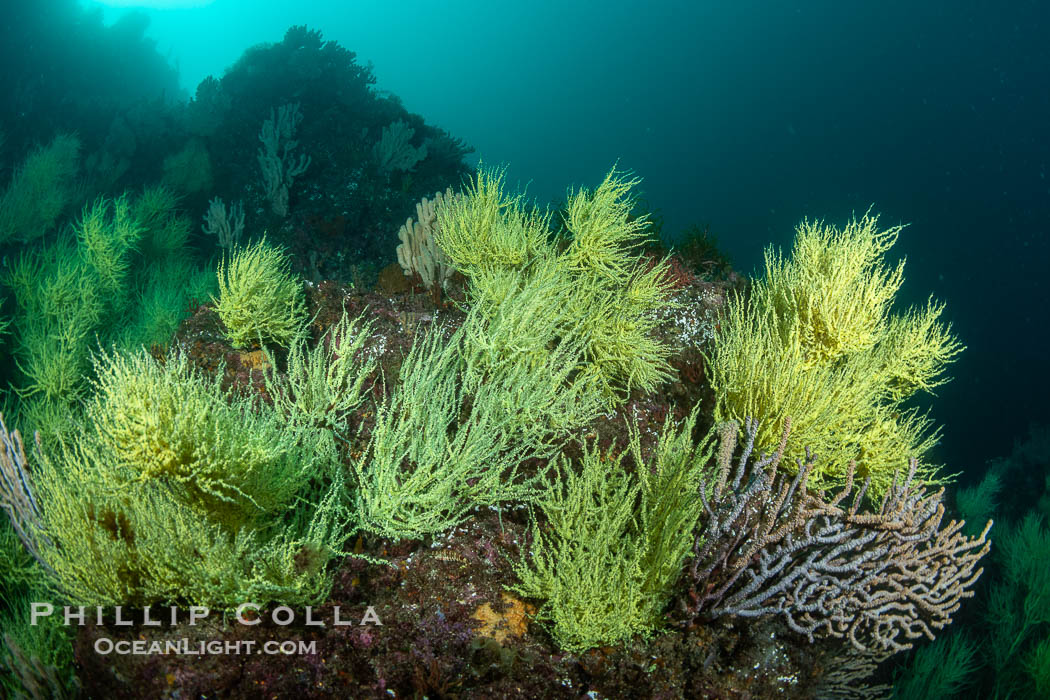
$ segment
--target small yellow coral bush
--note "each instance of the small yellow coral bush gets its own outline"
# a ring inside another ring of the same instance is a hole
[[[570,195],[562,234],[567,243],[563,251],[552,242],[551,216],[526,205],[522,195],[504,196],[502,171],[481,169],[464,193],[447,201],[439,210],[436,241],[455,268],[471,280],[471,299],[487,318],[495,318],[508,300],[518,297],[546,297],[544,314],[555,327],[554,335],[566,339],[579,338],[584,344],[580,379],[591,382],[611,406],[622,400],[635,388],[649,393],[674,376],[669,363],[670,349],[652,335],[656,325],[654,310],[668,305],[667,261],[653,263],[640,257],[636,251],[648,239],[648,217],[631,215],[635,202],[630,192],[639,181],[613,168],[594,191],[582,189]]]
[[[162,481],[178,485],[189,501],[229,524],[241,525],[283,508],[312,475],[316,463],[299,444],[304,434],[289,428],[274,410],[259,410],[251,399],[229,395],[221,388],[221,377],[209,378],[193,368],[184,355],[171,355],[163,364],[143,351],[103,356],[96,366],[96,393],[87,404],[87,413],[94,425],[97,442],[112,455],[111,464],[125,477],[141,482]]]
[[[289,262],[283,251],[270,245],[263,239],[255,244],[235,252],[229,260],[224,259],[219,265],[217,273],[220,294],[217,300],[213,298],[216,311],[226,327],[229,340],[235,347],[243,347],[257,340],[272,341],[286,347],[292,340],[304,321],[306,314],[301,282],[291,274]]]
[[[703,470],[713,454],[712,432],[697,445],[692,438],[699,412],[695,408],[681,425],[666,418],[653,454],[643,460],[640,431],[630,424],[626,451],[604,453],[595,445],[585,445],[578,470],[562,455],[555,459],[537,504],[548,522],[546,530],[534,525],[528,554],[513,566],[521,582],[511,589],[523,596],[545,599],[537,618],[546,623],[559,647],[576,653],[604,644],[615,644],[636,634],[648,635],[664,623],[664,614],[684,564],[694,544],[694,529],[704,510],[697,496]],[[624,461],[633,462],[633,471]]]
[[[330,455],[315,450],[318,440],[312,429],[289,422],[269,405],[223,391],[220,378],[210,379],[193,369],[183,357],[171,354],[162,363],[142,351],[101,356],[96,363],[97,382],[83,421],[62,440],[35,453],[34,487],[43,515],[38,539],[43,559],[53,572],[50,584],[72,603],[89,605],[148,604],[161,601],[230,608],[243,601],[309,603],[323,597],[332,580],[325,568],[349,535],[348,495],[340,474],[324,462]]]
[[[791,457],[802,457],[809,446],[819,461],[813,477],[817,487],[840,483],[851,460],[856,460],[859,476],[871,476],[873,493],[884,493],[897,471],[906,467],[909,456],[922,457],[937,440],[929,419],[901,404],[919,390],[929,391],[945,381],[942,369],[962,348],[940,318],[944,306],[930,301],[925,307],[894,315],[890,307],[903,279],[903,263],[887,268],[882,259],[897,238],[902,226],[879,230],[876,216],[866,214],[841,229],[806,220],[799,226],[791,258],[767,250],[765,276],[755,283],[749,298],[737,297],[728,303],[710,360],[710,377],[717,397],[716,420],[742,423],[746,417],[760,418],[763,426],[756,443],[767,450],[779,442],[777,427],[789,416],[793,427],[787,453]],[[933,468],[925,464],[926,477],[932,477]]]

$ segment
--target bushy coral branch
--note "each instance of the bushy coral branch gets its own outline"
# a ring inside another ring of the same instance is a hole
[[[33,492],[31,481],[27,468],[27,461],[21,436],[18,430],[9,432],[0,413],[0,505],[7,514],[15,531],[25,548],[46,571],[54,573],[39,553],[38,538],[45,538],[41,510]]]
[[[398,170],[409,172],[421,161],[427,157],[427,148],[425,144],[417,148],[411,145],[411,140],[415,134],[415,130],[402,121],[398,119],[382,129],[381,137],[374,147],[374,153],[380,170],[386,174]]]
[[[244,212],[242,202],[232,203],[229,212],[221,198],[217,197],[209,201],[209,209],[203,218],[204,222],[202,229],[205,233],[216,237],[220,247],[231,249],[235,247],[243,234],[244,226]]]
[[[550,623],[551,633],[561,648],[579,652],[599,645],[619,642],[636,634],[647,635],[659,626],[690,546],[691,534],[701,513],[691,495],[696,490],[701,471],[712,455],[710,439],[694,444],[692,438],[698,413],[695,409],[680,426],[667,417],[653,456],[646,461],[642,455],[638,427],[631,426],[627,452],[603,453],[597,446],[584,444],[580,468],[576,471],[563,456],[558,458],[537,503],[547,522],[547,528],[534,527],[529,555],[514,567],[521,582],[514,590],[527,596],[546,600],[537,617]],[[630,454],[636,470],[632,473],[623,462]]]
[[[930,493],[915,481],[917,463],[913,458],[904,481],[895,479],[878,509],[863,510],[868,480],[844,507],[853,488],[853,467],[848,471],[846,484],[834,494],[807,491],[806,480],[816,461],[799,461],[797,474],[790,476],[777,469],[791,424],[786,424],[777,454],[751,461],[757,423],[749,420],[746,426],[747,442],[734,469],[730,464],[736,440],[736,425],[724,429],[716,472],[700,491],[708,521],[697,541],[689,613],[705,617],[781,615],[791,628],[813,640],[817,636],[848,639],[859,652],[890,653],[910,648],[912,639],[930,637],[947,624],[982,572],[976,565],[987,552],[990,522],[976,539],[962,534],[963,522],[954,520],[943,527],[943,489]]]
[[[219,297],[212,299],[216,311],[226,328],[229,340],[236,347],[243,347],[254,341],[272,341],[286,346],[295,338],[305,317],[305,304],[300,281],[291,272],[289,259],[282,249],[268,245],[265,238],[250,246],[234,250],[228,258],[224,256],[217,269]]]
[[[310,156],[300,154],[297,160],[292,152],[298,144],[293,138],[298,125],[302,118],[298,103],[281,106],[278,111],[271,110],[271,117],[264,122],[259,138],[263,145],[258,154],[258,159],[262,173],[264,186],[273,213],[282,218],[288,215],[288,201],[290,188],[295,178],[305,172],[311,161]]]
[[[506,385],[484,384],[469,396],[462,383],[462,332],[445,341],[439,330],[435,330],[415,344],[400,369],[400,385],[389,401],[379,407],[373,432],[366,452],[352,464],[357,483],[355,501],[362,529],[394,539],[420,538],[445,531],[461,523],[473,507],[529,498],[535,493],[535,479],[518,479],[518,467],[530,454],[527,444],[515,443],[513,431],[500,419],[504,414],[498,407],[505,399]]]
[[[759,449],[774,450],[781,421],[789,415],[794,423],[783,466],[791,471],[807,445],[821,458],[810,474],[808,485],[813,488],[840,487],[852,460],[858,477],[871,477],[870,491],[878,498],[885,494],[901,465],[900,452],[919,458],[917,479],[929,484],[937,481],[936,467],[922,461],[939,437],[931,419],[902,403],[920,390],[928,391],[945,382],[944,369],[963,349],[941,317],[944,307],[930,300],[925,307],[896,315],[890,310],[903,278],[903,262],[893,266],[883,259],[899,235],[900,226],[880,231],[877,217],[868,213],[841,229],[806,220],[799,226],[791,258],[767,250],[765,276],[755,282],[748,295],[729,299],[713,345],[708,372],[716,396],[715,419],[741,421],[747,416],[764,416],[756,442]]]
[[[417,218],[415,222],[410,216],[399,231],[400,244],[397,248],[397,259],[406,275],[418,274],[423,283],[433,293],[435,304],[440,301],[441,290],[445,287],[454,271],[447,258],[436,242],[436,231],[439,225],[437,213],[444,203],[453,199],[456,196],[449,187],[444,193],[438,191],[431,200],[425,197],[416,206]]]

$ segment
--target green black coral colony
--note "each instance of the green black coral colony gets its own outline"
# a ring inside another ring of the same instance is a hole
[[[393,257],[394,225],[381,214],[430,193],[400,232],[399,267],[374,279],[346,258],[316,253],[340,240],[348,221],[296,215],[297,196],[313,174],[308,138],[325,74],[304,82],[299,103],[264,101],[251,89],[250,61],[286,72],[312,54],[364,101],[372,78],[343,48],[297,27],[278,45],[256,48],[220,80],[203,83],[186,116],[195,138],[164,162],[164,184],[110,196],[107,183],[75,188],[80,142],[67,135],[29,153],[0,199],[0,244],[22,248],[2,270],[8,300],[0,326],[13,361],[0,429],[0,592],[5,631],[1,681],[8,693],[33,697],[92,695],[551,697],[658,695],[672,697],[880,697],[890,691],[873,676],[880,663],[944,632],[981,575],[996,484],[965,496],[971,527],[946,515],[945,469],[929,461],[938,430],[909,400],[945,382],[944,370],[961,348],[934,302],[900,313],[892,308],[903,270],[884,261],[901,227],[882,228],[870,212],[839,227],[805,220],[789,256],[769,250],[763,277],[742,285],[715,251],[691,270],[673,253],[652,253],[651,224],[632,196],[639,180],[614,168],[596,188],[576,190],[557,214],[506,192],[502,171],[482,167],[458,189],[464,147],[389,101],[348,134],[344,157],[359,164],[354,227],[387,227],[385,257]],[[318,642],[317,652],[303,657],[200,659],[99,656],[91,644],[101,636],[152,634],[151,627],[28,625],[31,601],[89,607],[199,606],[231,614],[241,603],[314,609],[330,620],[334,607],[375,609],[382,627],[239,626],[212,620],[198,632],[222,639],[300,637]],[[1004,537],[1010,583],[992,598],[1004,610],[1039,610],[1001,633],[1008,656],[1023,648],[1026,662],[997,692],[1046,683],[1047,648],[1037,572],[1021,552],[1045,549],[1046,529],[1035,519]],[[202,228],[224,251],[203,265],[184,206],[206,201],[199,176],[220,131],[235,152],[259,165],[247,234],[244,206],[210,199]],[[918,651],[902,688],[957,687],[973,654],[973,644],[955,634]],[[228,116],[252,103],[256,120],[250,131]],[[332,268],[358,280],[354,287],[319,281]]]

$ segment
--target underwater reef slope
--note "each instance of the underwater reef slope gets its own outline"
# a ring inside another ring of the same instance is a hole
[[[465,185],[423,200],[400,232],[399,266],[371,287],[303,280],[293,273],[288,250],[265,240],[231,246],[216,267],[217,292],[179,323],[170,342],[96,352],[68,416],[32,441],[6,423],[0,429],[0,497],[11,522],[3,526],[5,618],[4,684],[17,692],[94,697],[582,697],[741,698],[884,697],[878,665],[945,630],[981,575],[991,523],[968,529],[946,511],[944,471],[926,458],[937,430],[903,401],[939,384],[960,346],[934,303],[899,314],[890,309],[903,269],[883,262],[900,229],[883,230],[869,213],[841,227],[803,221],[790,255],[768,252],[765,276],[749,283],[696,240],[679,253],[654,246],[652,224],[631,193],[639,180],[615,168],[595,187],[572,191],[561,212],[542,211],[505,188],[501,170],[481,168]],[[144,204],[121,199],[86,211],[82,226],[114,232]],[[62,625],[61,605],[84,606],[82,624]],[[45,619],[37,632],[17,622],[27,608]],[[48,414],[19,415],[25,435]]]

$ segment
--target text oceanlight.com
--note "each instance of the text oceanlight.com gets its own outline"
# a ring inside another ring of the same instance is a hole
[[[186,638],[175,640],[158,641],[138,640],[122,640],[114,641],[105,637],[95,640],[94,651],[101,655],[115,654],[124,655],[241,655],[261,654],[280,655],[316,654],[316,641],[275,640],[259,642],[253,640],[235,641],[231,640],[223,641],[216,640],[194,642]]]
[[[243,655],[260,654],[279,655],[316,655],[316,641],[290,640],[193,640],[185,638],[152,641],[141,636],[136,640],[114,639],[102,636],[93,642],[94,650],[98,655]],[[191,606],[185,611],[178,607],[129,609],[119,606],[111,608],[97,607],[92,611],[84,606],[64,606],[58,615],[65,626],[83,626],[91,621],[99,627],[124,627],[137,626],[152,628],[166,626],[173,628],[178,625],[197,626],[212,614],[207,607]],[[354,615],[343,613],[337,605],[322,615],[309,606],[299,612],[287,606],[278,606],[265,613],[258,604],[244,603],[235,608],[234,619],[238,624],[249,626],[261,624],[265,615],[275,625],[283,627],[296,623],[309,627],[344,626],[382,626],[382,622],[372,605]],[[56,615],[56,607],[50,603],[34,602],[30,604],[30,624],[35,627],[42,619]]]

